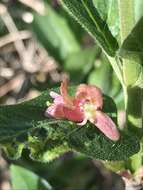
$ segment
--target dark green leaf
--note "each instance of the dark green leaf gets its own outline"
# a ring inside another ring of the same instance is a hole
[[[94,131],[97,131],[92,127],[94,126],[89,126],[89,128],[83,128],[80,130],[80,134],[79,132],[74,133],[74,135],[70,136],[70,140],[72,144],[72,148],[73,147],[78,151],[90,156],[90,157],[103,160],[114,160],[112,161],[120,160],[124,160],[131,156],[135,149],[139,151],[139,147],[138,140],[137,138],[133,138],[132,134],[124,134],[118,142],[114,143],[109,140],[105,138],[103,138],[102,134],[98,134]],[[131,141],[133,141],[132,144],[131,146]]]
[[[53,101],[49,96],[49,92],[48,90],[40,96],[30,101],[24,102],[20,104],[0,107],[0,143],[3,148],[8,155],[13,158],[17,158],[20,157],[22,149],[26,148],[30,149],[32,158],[41,161],[49,161],[70,150],[77,151],[95,159],[110,160],[121,160],[125,159],[139,151],[139,142],[135,135],[131,134],[123,134],[118,142],[114,142],[105,137],[94,125],[90,124],[80,127],[76,125],[76,123],[64,120],[57,120],[44,117],[44,113],[46,108],[46,101]],[[107,113],[114,121],[116,124],[117,120],[116,106],[111,98],[104,96],[104,101],[103,112]],[[75,92],[75,88],[70,88],[69,91],[71,95]]]
[[[112,35],[105,20],[102,19],[99,14],[97,10],[94,5],[92,0],[91,1],[87,0],[61,0],[61,1],[66,8],[71,14],[87,31],[98,41],[101,46],[110,56],[114,56],[118,48],[118,45],[116,40]]]

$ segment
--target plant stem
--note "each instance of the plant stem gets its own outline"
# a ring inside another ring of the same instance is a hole
[[[123,77],[124,83],[123,87],[125,103],[126,114],[127,116],[127,122],[125,123],[131,124],[136,127],[141,127],[142,115],[141,105],[142,97],[141,89],[138,87],[136,87],[134,86],[135,82],[135,76],[137,76],[137,68],[140,60],[139,59],[135,60],[131,60],[123,59]],[[131,31],[135,24],[135,18],[134,7],[135,1],[133,0],[118,0],[119,7],[120,25],[120,29],[121,45],[125,39]]]

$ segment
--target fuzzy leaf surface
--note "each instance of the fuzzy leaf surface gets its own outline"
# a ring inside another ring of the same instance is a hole
[[[136,153],[140,150],[138,138],[132,134],[122,134],[120,140],[116,142],[114,142],[105,137],[95,126],[89,123],[81,127],[77,126],[76,123],[65,120],[57,120],[50,118],[46,118],[44,114],[46,107],[46,102],[48,101],[52,102],[52,98],[48,95],[50,90],[47,90],[38,97],[29,101],[21,103],[16,105],[2,106],[0,108],[0,144],[9,157],[16,159],[20,157],[22,152],[23,148],[29,148],[31,153],[30,155],[33,159],[38,160],[44,162],[50,161],[58,157],[65,152],[70,150],[84,154],[88,157],[91,157],[95,159],[110,160],[123,160]],[[117,125],[117,113],[116,106],[112,99],[107,96],[104,96],[104,102],[103,111],[109,115],[114,121]],[[72,96],[75,92],[75,88],[70,88],[69,91]],[[58,92],[58,89],[51,89]]]
[[[64,6],[71,15],[88,31],[98,42],[101,47],[111,56],[115,56],[115,54],[118,48],[118,44],[116,40],[111,33],[107,24],[106,21],[101,18],[97,8],[96,9],[94,2],[93,4],[93,0],[70,0],[61,0]]]

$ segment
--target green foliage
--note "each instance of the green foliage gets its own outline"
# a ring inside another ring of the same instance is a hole
[[[112,171],[116,172],[121,171],[125,171],[126,167],[125,165],[125,161],[103,161],[104,164],[106,168]]]
[[[138,22],[139,20],[143,15],[143,10],[142,12],[143,6],[143,1],[141,0],[135,0],[134,6],[135,12],[134,10],[135,14],[134,12],[135,16],[135,21]]]
[[[58,59],[62,60],[64,59],[70,54],[80,50],[80,46],[77,41],[74,35],[74,34],[69,26],[67,21],[65,17],[62,16],[58,13],[51,7],[47,3],[46,8],[46,15],[42,16],[39,15],[35,13],[34,21],[33,24],[33,28],[34,32],[37,36],[37,37],[40,41],[51,54]]]
[[[133,60],[126,60],[125,63],[124,70],[126,74],[125,75],[125,82],[126,86],[130,86],[135,87],[143,88],[143,66],[140,64],[138,63],[142,60],[137,61]]]
[[[92,84],[98,86],[103,92],[103,93],[107,94],[112,97],[115,97],[119,93],[121,89],[121,85],[120,84],[116,77],[115,73],[113,71],[112,67],[111,67],[109,62],[107,58],[102,54],[100,58],[95,61],[95,67],[90,74],[88,80],[89,84]]]
[[[75,83],[76,84],[81,82],[85,80],[85,79],[88,75],[92,69],[96,58],[98,57],[100,52],[99,48],[95,47],[89,47],[91,48],[86,48],[82,50],[72,54],[66,59],[64,66],[65,71],[69,72],[70,74],[71,81]]]
[[[99,178],[99,171],[94,163],[91,159],[84,156],[80,154],[74,154],[71,152],[65,154],[58,159],[56,159],[52,162],[48,163],[42,163],[31,160],[27,155],[27,151],[24,151],[21,159],[17,161],[13,161],[17,164],[21,166],[29,169],[43,178],[47,180],[52,186],[54,190],[57,189],[68,189],[72,190],[79,189],[77,190],[97,189],[103,189],[102,186],[102,182]]]
[[[15,105],[7,106],[0,106],[0,143],[3,148],[8,155],[12,158],[16,158],[20,157],[22,149],[26,148],[30,149],[32,158],[44,162],[49,161],[54,159],[65,152],[70,150],[77,151],[95,159],[110,160],[121,160],[126,159],[133,154],[139,151],[139,144],[138,140],[136,136],[132,134],[122,134],[120,139],[118,142],[114,142],[108,139],[93,125],[88,123],[87,125],[80,127],[76,125],[76,123],[64,120],[57,120],[46,118],[44,114],[46,107],[46,101],[53,101],[49,96],[49,92],[48,90],[40,96],[32,100]],[[103,111],[109,115],[117,124],[116,107],[114,103],[110,97],[104,96],[104,104]],[[70,94],[74,94],[75,88],[70,88]],[[53,91],[59,91],[56,89]]]
[[[92,0],[91,1],[85,0],[77,0],[79,1],[73,0],[61,0],[61,1],[66,8],[77,21],[94,37],[108,54],[111,56],[115,56],[115,54],[118,48],[118,44],[116,40],[112,35],[105,20],[102,19],[98,11],[95,7]]]
[[[135,58],[137,58],[138,55],[140,57],[143,58],[143,40],[142,36],[143,30],[142,24],[143,26],[143,17],[142,17],[135,26],[127,37],[124,41],[121,47],[120,54],[122,57],[130,59]]]
[[[22,167],[14,165],[11,165],[10,168],[12,183],[12,189],[15,190],[21,189],[24,190],[52,190],[52,188],[47,181],[39,177],[35,174],[28,170]]]
[[[75,123],[65,120],[57,120],[45,117],[44,113],[46,109],[46,101],[52,101],[48,90],[39,97],[30,101],[11,106],[0,106],[0,145],[8,156],[13,159],[17,159],[21,156],[23,149],[29,149],[31,158],[43,162],[51,161],[58,157],[62,154],[69,151],[78,152],[94,159],[98,159],[116,161],[125,160],[137,152],[139,153],[130,158],[130,168],[135,171],[142,163],[142,154],[140,148],[139,140],[136,135],[130,132],[121,132],[121,139],[117,142],[113,142],[105,137],[96,127],[89,123],[82,127],[77,126]],[[138,126],[142,118],[141,114],[142,110],[141,106],[143,81],[143,41],[142,37],[143,29],[143,18],[142,9],[143,5],[142,0],[129,1],[127,0],[61,0],[64,6],[67,10],[97,41],[108,57],[124,89],[125,97],[125,101],[129,126]],[[94,47],[82,49],[79,44],[84,38],[83,33],[81,34],[81,30],[74,25],[59,6],[55,5],[57,9],[52,8],[49,4],[54,2],[49,0],[49,3],[45,2],[46,6],[46,16],[41,16],[35,13],[32,28],[38,39],[51,55],[60,62],[62,61],[62,67],[70,74],[72,82],[77,84],[81,82],[85,82],[99,86],[102,89],[103,93],[113,97],[118,106],[122,96],[121,86],[107,61],[103,57],[99,57],[100,50]],[[117,112],[116,107],[112,99],[104,95],[104,106],[103,111],[109,115],[114,120],[117,126]],[[31,185],[36,189],[38,176],[30,177],[32,175],[18,168],[12,168],[12,172],[15,176],[19,173],[25,176],[29,176],[24,185],[28,185],[27,188]],[[25,24],[17,15],[13,18],[19,29],[25,29]],[[0,30],[1,35],[7,32],[6,28],[4,24]],[[124,166],[124,162],[118,162],[118,170]],[[122,44],[119,50],[117,39],[121,38]],[[18,188],[14,176],[13,178],[14,188]],[[114,163],[109,166],[115,168]],[[28,182],[34,180],[33,184]],[[97,56],[99,60],[95,62]],[[100,61],[100,65],[95,64]],[[72,93],[73,91],[71,87],[70,92]],[[15,11],[9,13],[14,14]]]
[[[101,18],[107,23],[110,30],[113,36],[117,37],[119,34],[119,17],[118,4],[118,0],[93,0],[93,2],[98,11]]]
[[[124,68],[126,75],[126,84],[129,85],[141,87],[143,87],[143,66],[142,62],[143,58],[143,41],[142,37],[143,29],[142,24],[143,26],[143,16],[138,22],[130,33],[124,41],[122,45],[120,50],[120,54],[123,58],[128,59],[125,63],[126,64]]]

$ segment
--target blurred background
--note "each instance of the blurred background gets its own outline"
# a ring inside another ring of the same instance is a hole
[[[102,89],[103,93],[107,94],[113,98],[117,105],[120,118],[119,124],[122,128],[124,115],[123,108],[123,96],[121,86],[112,69],[106,57],[103,55],[101,50],[94,40],[67,14],[60,4],[58,0],[1,0],[0,3],[0,104],[13,104],[36,97],[43,91],[54,86],[58,86],[64,77],[68,77],[71,83],[75,85],[82,83],[94,84]],[[119,176],[104,168],[102,163],[71,152],[67,153],[61,157],[49,163],[41,163],[33,161],[29,158],[27,149],[22,154],[22,159],[16,161],[8,160],[5,155],[1,152],[0,163],[0,190],[42,190],[46,189],[67,190],[120,190],[124,189],[123,183]]]

